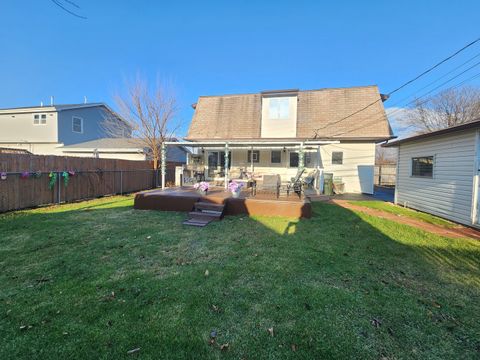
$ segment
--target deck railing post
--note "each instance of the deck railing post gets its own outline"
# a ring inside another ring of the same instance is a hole
[[[60,172],[58,172],[57,175],[58,187],[57,192],[58,194],[57,199],[59,205],[61,201],[61,177],[62,173]]]

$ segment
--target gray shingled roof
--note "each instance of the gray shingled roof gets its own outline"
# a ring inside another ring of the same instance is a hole
[[[297,126],[297,139],[313,139],[318,128],[317,139],[338,139],[381,140],[391,138],[392,133],[377,86],[366,86],[362,87],[338,88],[298,91]],[[199,98],[187,137],[188,140],[251,139],[261,139],[261,125],[262,93],[252,94],[213,96],[203,96]],[[372,103],[374,104],[356,114],[352,114]]]

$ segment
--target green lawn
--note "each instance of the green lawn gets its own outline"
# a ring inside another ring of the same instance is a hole
[[[453,228],[457,225],[447,220],[434,216],[430,214],[406,208],[386,202],[380,201],[351,201],[351,203],[362,206],[387,212],[398,215],[412,218],[433,224],[438,225],[449,228]]]
[[[331,204],[314,203],[314,218],[300,221],[278,218],[229,217],[202,229],[180,225],[186,214],[132,210],[132,197],[116,197],[60,206],[0,215],[0,359],[289,359],[329,359],[362,358],[381,359],[439,359],[480,358],[480,242],[467,239],[447,239],[407,226],[349,211]],[[215,342],[209,340],[212,330],[216,332]],[[133,354],[126,353],[137,348],[141,350]]]

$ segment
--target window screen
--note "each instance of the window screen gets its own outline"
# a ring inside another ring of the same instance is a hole
[[[269,101],[269,118],[272,119],[288,119],[290,114],[289,107],[289,98],[285,97],[281,97],[277,98],[270,98]]]
[[[332,152],[332,164],[339,165],[343,164],[343,152]]]
[[[281,151],[279,150],[273,150],[275,151],[271,151],[271,163],[277,163],[275,164],[281,163]]]
[[[78,117],[73,117],[72,120],[72,131],[78,133],[82,133],[83,131],[83,119]]]
[[[429,178],[433,177],[433,156],[426,156],[424,157],[416,157],[412,158],[412,176],[425,177],[429,177]]]
[[[299,163],[299,156],[297,152],[290,152],[290,162],[289,166],[292,167],[298,167]]]

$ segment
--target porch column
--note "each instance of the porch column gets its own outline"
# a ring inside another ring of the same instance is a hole
[[[300,145],[299,151],[298,154],[298,170],[303,170],[304,168],[304,146],[303,141]]]
[[[226,143],[225,144],[224,165],[224,180],[225,178],[224,184],[226,190],[228,188],[229,172],[229,146],[228,142]]]
[[[320,181],[321,176],[323,176],[323,170],[321,170],[321,162],[320,145],[318,145],[317,148],[317,160],[316,164],[317,170],[317,174],[315,180],[315,188],[320,191],[323,192],[323,182]]]
[[[162,190],[166,189],[165,188],[165,184],[166,166],[166,151],[165,142],[162,141],[161,146],[161,174]]]
[[[251,171],[252,174],[254,170],[253,153],[253,146],[251,146],[251,157],[250,155],[251,167],[250,169]]]

